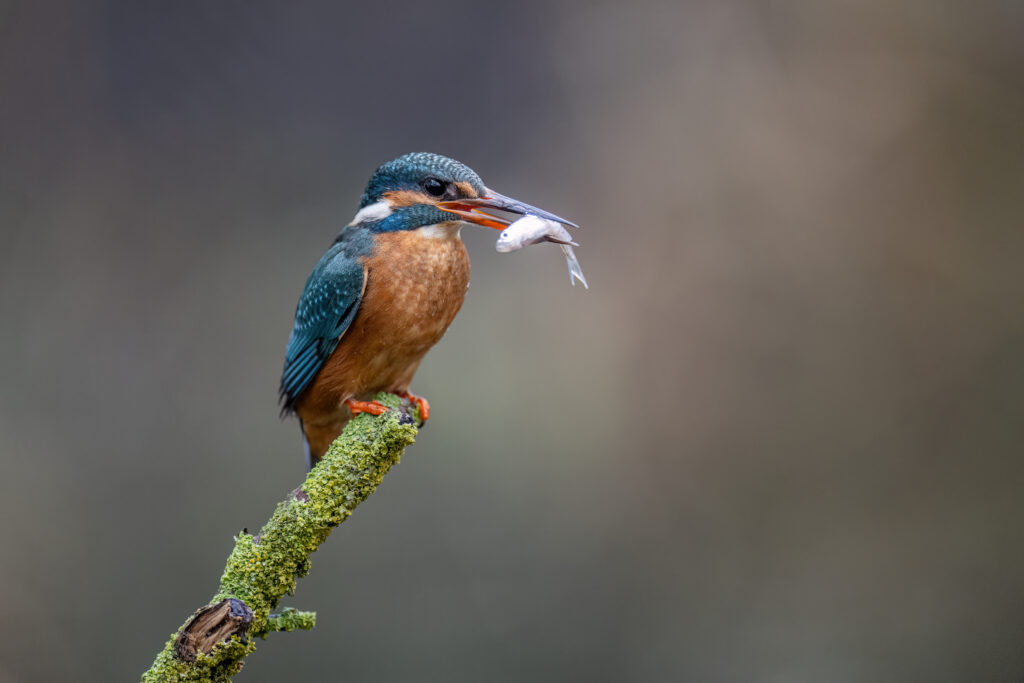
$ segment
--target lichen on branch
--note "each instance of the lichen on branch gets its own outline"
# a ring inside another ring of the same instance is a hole
[[[336,526],[348,518],[354,509],[376,489],[386,474],[416,437],[419,416],[415,408],[392,394],[379,394],[376,399],[392,409],[380,416],[361,414],[351,421],[303,483],[277,509],[258,534],[240,533],[224,570],[217,594],[173,635],[142,678],[143,682],[170,681],[227,681],[241,669],[244,658],[256,649],[251,636],[265,637],[270,632],[313,628],[315,613],[286,608],[272,615],[283,597],[294,592],[297,579],[309,573],[310,557]]]

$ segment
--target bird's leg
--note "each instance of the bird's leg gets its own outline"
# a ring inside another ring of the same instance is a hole
[[[347,398],[344,402],[354,416],[360,413],[368,413],[372,415],[379,415],[388,412],[389,408],[377,401],[359,401]]]
[[[430,409],[429,403],[425,398],[414,395],[407,391],[402,392],[398,392],[397,395],[415,404],[419,410],[420,418],[424,422],[429,419]]]

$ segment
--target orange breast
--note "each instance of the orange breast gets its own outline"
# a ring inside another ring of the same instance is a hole
[[[365,262],[368,270],[366,288],[356,316],[337,348],[295,408],[304,424],[338,425],[335,437],[349,416],[341,402],[347,399],[367,400],[380,391],[406,391],[423,356],[442,337],[463,303],[469,280],[469,260],[455,224],[413,231],[402,231],[377,235],[375,250]]]

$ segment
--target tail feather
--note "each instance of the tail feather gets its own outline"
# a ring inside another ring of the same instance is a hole
[[[306,466],[306,472],[309,473],[315,464],[309,442],[305,434],[301,418],[299,421],[300,431],[302,435],[303,451],[304,459]]]

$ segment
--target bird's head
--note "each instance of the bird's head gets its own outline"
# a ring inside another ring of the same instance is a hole
[[[434,225],[455,225],[466,222],[502,230],[510,224],[509,220],[483,212],[487,209],[521,215],[531,214],[576,227],[576,225],[545,211],[510,198],[487,188],[477,174],[467,166],[453,159],[432,153],[411,153],[383,164],[373,174],[362,197],[359,210],[351,224],[366,227],[375,232],[389,232],[399,230],[411,230]]]

